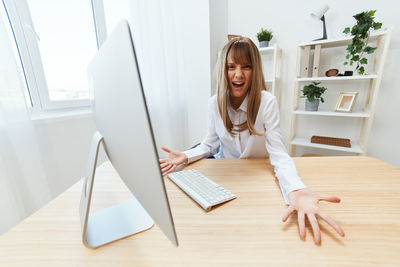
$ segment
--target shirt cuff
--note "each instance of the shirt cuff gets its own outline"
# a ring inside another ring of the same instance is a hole
[[[189,164],[202,158],[207,154],[198,146],[197,147],[187,150],[183,152],[181,153],[183,153],[187,156],[188,160],[187,164]]]
[[[283,198],[284,198],[285,204],[290,205],[289,197],[288,196],[290,192],[301,189],[306,188],[307,188],[303,182],[302,182],[299,177],[299,179],[298,179],[290,185],[288,186],[282,184],[284,183],[279,182],[279,183]]]

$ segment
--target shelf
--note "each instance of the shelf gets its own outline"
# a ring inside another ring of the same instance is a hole
[[[356,71],[353,72],[354,76],[343,76],[325,77],[325,73],[326,69],[333,68],[341,63],[343,54],[347,47],[352,41],[353,36],[347,35],[333,39],[300,42],[297,46],[296,51],[297,58],[295,67],[296,71],[292,92],[292,100],[290,136],[296,136],[290,143],[290,154],[294,157],[295,150],[295,146],[303,146],[305,151],[307,147],[361,154],[366,154],[370,137],[375,109],[380,88],[382,75],[385,71],[384,65],[388,50],[393,28],[389,27],[378,31],[371,32],[369,39],[372,46],[376,46],[375,52],[371,56],[371,68],[366,75],[361,75]],[[318,111],[305,111],[305,105],[299,105],[300,92],[303,86],[312,82],[320,82],[326,86],[332,86],[333,89],[332,94],[338,90],[351,90],[356,86],[362,100],[357,106],[354,112],[335,112],[333,107],[329,105],[322,105]],[[315,128],[309,128],[308,121],[322,120],[326,122],[322,125],[316,126],[318,131],[323,131],[329,135],[331,127],[334,127],[335,131],[341,135],[348,136],[351,129],[347,129],[348,124],[355,123],[354,128],[359,129],[359,137],[354,135],[354,142],[351,142],[351,148],[322,144],[311,143],[311,137],[315,132]],[[330,62],[331,67],[327,67],[326,62]],[[334,125],[331,125],[330,120],[334,121]],[[300,137],[298,132],[303,132]],[[344,86],[349,89],[343,89]]]
[[[281,72],[282,62],[282,49],[275,43],[268,47],[263,47],[258,49],[261,55],[261,59],[263,66],[263,70],[264,80],[269,91],[274,95],[275,95],[279,103],[280,95],[280,84],[279,77]],[[268,64],[268,74],[265,68]]]
[[[262,54],[263,53],[271,52],[275,50],[275,44],[274,46],[259,48],[259,52]]]
[[[360,145],[355,143],[351,140],[351,148],[344,147],[338,146],[327,145],[314,143],[311,143],[310,139],[298,137],[295,137],[291,142],[292,145],[297,145],[301,146],[318,148],[325,149],[355,153],[363,153],[363,151],[360,146]]]
[[[323,40],[308,42],[300,43],[299,46],[301,47],[310,46],[321,45],[321,48],[327,48],[331,47],[344,46],[348,45],[351,41],[352,40],[352,36],[347,36],[342,38],[332,39]],[[375,40],[380,36],[384,36],[387,32],[387,30],[382,30],[375,32],[371,33],[369,40],[370,42]]]
[[[370,74],[372,75],[368,75],[350,76],[344,76],[324,77],[310,77],[296,78],[296,81],[301,82],[323,81],[340,81],[359,80],[364,80],[375,79],[379,76],[375,74]]]
[[[294,110],[293,112],[294,114],[303,115],[325,116],[347,117],[352,117],[369,118],[370,116],[370,114],[366,112],[356,112],[346,113],[342,112],[326,111],[321,110],[317,111],[312,111],[298,110]]]

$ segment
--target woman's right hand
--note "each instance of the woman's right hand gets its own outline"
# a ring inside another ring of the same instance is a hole
[[[187,162],[188,160],[187,156],[183,153],[178,151],[174,151],[169,149],[165,147],[161,147],[165,152],[169,153],[169,154],[168,158],[164,159],[160,159],[160,166],[163,176],[164,176],[172,172],[176,169],[176,167],[182,164]]]

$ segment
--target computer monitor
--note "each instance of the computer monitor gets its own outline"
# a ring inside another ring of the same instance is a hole
[[[93,138],[87,171],[81,199],[80,212],[83,243],[89,247],[98,247],[105,244],[148,229],[153,226],[153,219],[173,244],[178,245],[176,234],[163,178],[159,165],[159,160],[140,75],[130,28],[126,21],[122,21],[103,44],[89,66],[88,70],[94,119],[98,130]],[[136,198],[127,201],[94,213],[90,214],[90,203],[95,175],[95,170],[99,148],[102,143],[110,161],[121,178]]]

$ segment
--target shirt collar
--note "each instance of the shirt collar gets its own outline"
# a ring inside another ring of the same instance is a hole
[[[242,103],[238,109],[239,110],[243,110],[241,111],[247,112],[248,96],[248,94],[246,94],[246,96]]]

